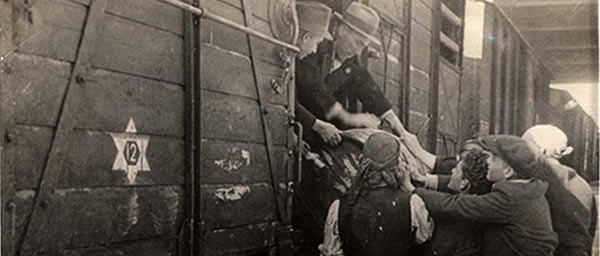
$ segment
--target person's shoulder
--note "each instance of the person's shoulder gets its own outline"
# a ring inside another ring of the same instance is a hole
[[[493,191],[499,192],[507,196],[512,197],[520,198],[543,197],[548,187],[547,183],[543,181],[538,179],[533,179],[523,180],[517,179],[519,180],[512,180],[495,183],[492,188],[492,192]]]

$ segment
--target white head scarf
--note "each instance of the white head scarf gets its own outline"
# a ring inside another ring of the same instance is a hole
[[[523,139],[532,143],[536,145],[540,150],[543,155],[558,159],[570,154],[573,150],[573,148],[567,145],[568,139],[565,133],[560,129],[554,126],[550,125],[537,125],[528,129],[522,136]]]

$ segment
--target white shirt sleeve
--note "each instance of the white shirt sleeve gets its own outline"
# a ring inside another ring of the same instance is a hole
[[[424,202],[421,197],[416,194],[412,194],[410,199],[411,213],[411,225],[415,235],[415,241],[417,244],[421,244],[428,240],[432,237],[434,229],[434,221],[430,216]]]
[[[324,240],[322,244],[320,244],[318,248],[321,256],[343,256],[341,239],[339,235],[338,222],[338,215],[340,202],[336,199],[331,205],[329,209],[326,221],[324,228]]]

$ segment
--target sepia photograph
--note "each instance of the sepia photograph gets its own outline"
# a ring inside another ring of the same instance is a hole
[[[600,256],[598,213],[600,169],[598,0],[0,0],[0,232],[2,256],[381,256]]]

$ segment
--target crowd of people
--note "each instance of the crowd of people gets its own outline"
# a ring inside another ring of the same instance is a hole
[[[334,10],[323,3],[311,1],[297,1],[296,6],[299,23],[298,53],[296,63],[296,119],[305,127],[303,136],[309,145],[338,145],[343,139],[341,130],[349,128],[368,128],[389,127],[391,132],[377,132],[369,136],[363,146],[359,169],[348,192],[330,205],[324,230],[324,242],[318,247],[322,255],[545,255],[590,255],[596,223],[597,213],[593,192],[587,182],[572,169],[560,163],[558,159],[572,152],[562,131],[550,125],[533,126],[520,137],[509,135],[488,135],[463,142],[458,156],[438,157],[422,148],[415,135],[407,131],[359,57],[364,48],[371,44],[381,44],[374,36],[379,24],[379,17],[376,11],[359,2],[353,2],[342,11]],[[399,157],[402,147],[406,147],[429,171],[425,173],[417,171]],[[353,113],[344,108],[344,99],[349,96],[360,101],[363,112]]]

